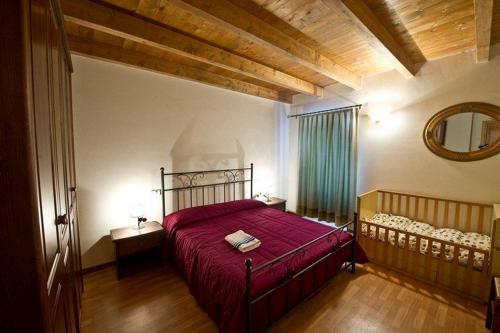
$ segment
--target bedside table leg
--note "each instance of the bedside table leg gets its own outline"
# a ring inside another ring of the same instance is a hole
[[[116,270],[117,280],[120,280],[122,277],[122,272],[120,258],[120,247],[119,243],[115,243],[115,248],[116,266]]]

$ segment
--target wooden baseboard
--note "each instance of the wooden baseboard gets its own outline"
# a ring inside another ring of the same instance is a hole
[[[116,263],[117,262],[114,261],[110,262],[98,265],[85,268],[82,271],[82,275],[86,275],[103,269],[110,267],[115,265]]]

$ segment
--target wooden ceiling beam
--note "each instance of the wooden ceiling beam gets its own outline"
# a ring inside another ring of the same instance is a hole
[[[64,15],[66,20],[89,28],[127,39],[159,49],[222,68],[301,93],[319,96],[323,96],[323,88],[314,84],[235,54],[192,37],[180,33],[141,17],[107,5],[87,0],[63,0],[62,4]]]
[[[240,36],[245,39],[270,49],[281,57],[290,60],[327,77],[355,89],[361,88],[361,77],[318,52],[302,44],[264,21],[226,0],[209,1],[203,0],[168,0],[168,3],[188,11],[200,17]]]
[[[474,0],[475,25],[476,47],[476,62],[480,63],[489,61],[490,52],[491,34],[493,11],[493,0]]]
[[[420,67],[415,64],[409,55],[401,45],[399,45],[392,35],[383,25],[378,18],[362,0],[322,0],[341,15],[349,19],[357,30],[371,46],[375,50],[385,57],[393,64],[394,68],[406,77],[413,77],[418,71]]]
[[[68,38],[70,48],[72,53],[115,63],[124,64],[132,67],[150,70],[159,73],[203,83],[222,88],[246,94],[282,102],[287,103],[292,103],[291,97],[278,91],[214,73],[185,65],[166,60],[139,52],[125,49],[108,44],[98,42],[71,35]]]

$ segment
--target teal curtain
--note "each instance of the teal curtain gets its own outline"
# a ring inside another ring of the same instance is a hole
[[[355,204],[357,137],[357,109],[352,110],[301,117],[299,121],[299,181],[297,213],[304,216],[316,217],[321,220],[335,222],[344,221],[352,216]]]

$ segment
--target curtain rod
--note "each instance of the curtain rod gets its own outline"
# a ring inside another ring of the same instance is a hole
[[[307,116],[313,115],[315,114],[328,113],[346,110],[348,109],[361,108],[362,106],[362,104],[356,104],[358,105],[348,106],[342,107],[324,110],[311,112],[304,113],[295,115],[290,115],[286,117],[288,118],[293,118]]]

